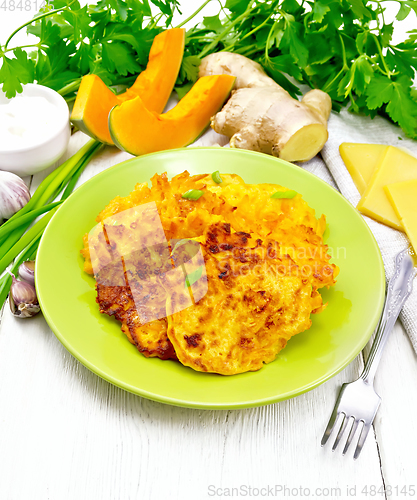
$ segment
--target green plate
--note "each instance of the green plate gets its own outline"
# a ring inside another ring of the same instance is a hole
[[[212,409],[234,409],[269,404],[301,394],[324,382],[348,365],[364,347],[375,328],[382,310],[385,291],[384,269],[378,247],[367,225],[357,211],[339,193],[317,177],[292,164],[262,154],[238,150],[214,148],[195,148],[162,152],[133,159],[113,167],[96,176],[77,189],[59,209],[47,227],[40,244],[36,265],[37,291],[44,316],[57,337],[73,356],[100,377],[126,390],[150,399],[179,406]],[[169,178],[187,169],[191,174],[208,173],[218,170],[238,174],[248,183],[277,183],[299,192],[316,211],[316,215],[326,214],[328,223],[327,242],[340,269],[337,285],[330,290],[323,290],[323,298],[330,303],[324,312],[314,317],[311,329],[294,337],[275,360],[258,371],[231,376],[200,373],[171,360],[148,359],[141,355],[121,331],[119,322],[100,314],[95,300],[94,279],[83,272],[83,260],[80,254],[83,235],[95,225],[95,217],[115,195],[127,196],[137,182],[148,181],[156,173],[168,172]]]

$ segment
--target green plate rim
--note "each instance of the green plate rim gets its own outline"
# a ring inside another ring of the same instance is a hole
[[[41,238],[35,265],[35,272],[37,276],[36,288],[39,301],[44,318],[55,335],[68,352],[92,372],[108,382],[133,394],[161,403],[187,408],[210,410],[222,410],[243,409],[267,405],[293,398],[316,388],[335,376],[350,364],[364,348],[377,326],[384,306],[386,282],[384,266],[380,250],[375,238],[372,232],[364,219],[351,203],[336,189],[316,175],[296,165],[281,159],[278,160],[296,172],[302,171],[305,176],[315,179],[313,180],[334,191],[343,203],[348,205],[357,221],[366,229],[378,257],[380,286],[378,286],[379,294],[373,316],[363,336],[363,341],[344,362],[310,384],[307,384],[299,389],[275,396],[231,404],[223,403],[210,403],[184,400],[160,395],[138,388],[107,374],[84,357],[79,351],[72,347],[71,343],[62,335],[43,300],[42,293],[42,269],[42,251],[52,230],[58,215],[74,196],[88,189],[90,185],[94,183],[98,177],[105,175],[111,170],[121,168],[127,163],[140,161],[151,156],[169,154],[176,152],[199,150],[197,151],[221,151],[227,154],[241,154],[257,156],[263,158],[272,158],[262,153],[247,150],[228,148],[198,147],[187,147],[173,150],[161,151],[129,159],[112,166],[95,175],[80,186],[72,193],[58,209],[47,226]]]

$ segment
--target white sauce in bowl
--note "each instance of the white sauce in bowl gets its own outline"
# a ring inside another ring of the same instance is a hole
[[[44,97],[38,96],[29,96],[19,95],[11,99],[5,104],[0,104],[0,150],[6,151],[34,146],[44,141],[53,136],[62,121],[58,108]]]

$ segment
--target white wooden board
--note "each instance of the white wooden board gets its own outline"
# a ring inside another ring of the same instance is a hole
[[[41,316],[26,321],[13,318],[5,307],[0,324],[0,499],[104,499],[152,498],[195,499],[227,497],[227,493],[252,498],[266,496],[281,498],[310,495],[334,498],[369,498],[372,487],[382,490],[384,485],[403,488],[416,484],[416,462],[417,436],[414,419],[417,408],[417,359],[401,326],[397,324],[378,372],[376,384],[383,401],[375,423],[375,431],[370,435],[359,460],[353,462],[351,449],[345,458],[338,452],[332,453],[330,447],[320,448],[320,441],[341,383],[357,378],[363,364],[361,355],[337,377],[309,393],[285,402],[255,409],[228,411],[205,411],[177,408],[145,400],[115,387],[97,377],[72,357],[57,340]],[[106,148],[88,167],[80,180],[82,182],[104,169],[130,157],[112,148]],[[71,138],[69,156],[88,139],[80,133]],[[44,177],[40,174],[32,179],[32,191]],[[400,494],[389,498],[407,498]]]

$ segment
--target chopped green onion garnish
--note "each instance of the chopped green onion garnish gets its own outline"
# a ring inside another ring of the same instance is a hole
[[[190,287],[200,279],[202,275],[203,270],[203,266],[201,266],[189,274],[188,273],[185,279],[185,288]]]
[[[179,247],[193,240],[192,240],[188,238],[184,238],[186,239],[181,239],[177,241],[173,249],[172,248],[172,253],[174,253],[177,249]]]
[[[289,191],[278,191],[271,195],[270,198],[275,199],[291,199],[295,197],[298,193],[297,192],[292,190],[287,190]]]
[[[211,176],[213,181],[218,184],[222,183],[223,182],[221,177],[219,171],[215,171],[217,172],[213,172]]]
[[[182,195],[182,198],[192,200],[198,200],[204,193],[204,191],[195,189],[190,189]]]

